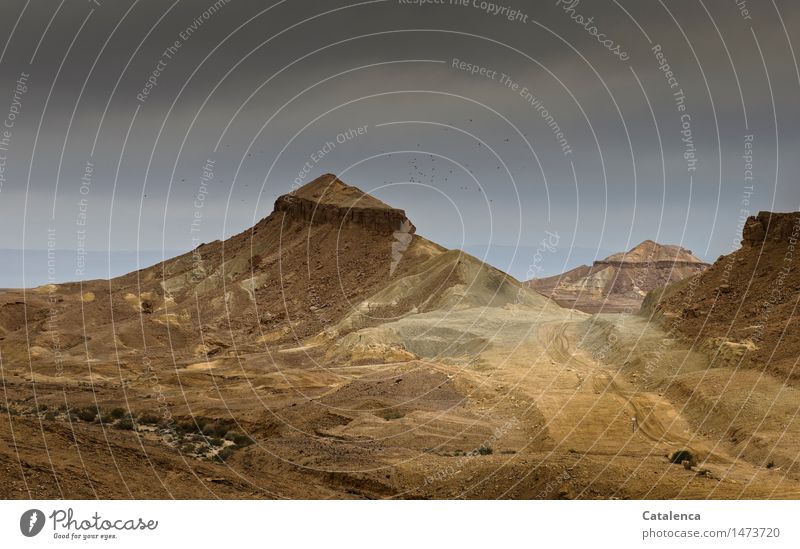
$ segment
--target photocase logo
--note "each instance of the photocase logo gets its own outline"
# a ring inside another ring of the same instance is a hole
[[[40,533],[45,524],[45,516],[43,512],[37,509],[32,509],[23,513],[20,519],[20,529],[22,534],[27,537],[33,537]]]

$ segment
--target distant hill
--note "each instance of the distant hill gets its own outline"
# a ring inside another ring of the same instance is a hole
[[[693,255],[691,251],[675,245],[663,245],[650,240],[646,240],[629,251],[613,254],[602,260],[594,262],[592,266],[583,265],[559,275],[528,281],[529,286],[555,300],[563,306],[590,313],[634,311],[638,310],[647,292],[693,275],[704,270],[708,265]]]

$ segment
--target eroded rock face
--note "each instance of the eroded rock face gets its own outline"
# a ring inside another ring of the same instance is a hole
[[[411,234],[415,233],[415,227],[408,220],[403,210],[391,208],[367,208],[334,204],[320,203],[294,195],[288,194],[278,198],[275,204],[275,211],[284,213],[288,217],[313,224],[352,225],[360,227],[370,231],[388,234],[401,231]]]
[[[767,241],[775,241],[788,242],[792,237],[796,238],[800,232],[800,212],[778,213],[763,211],[756,216],[752,216],[747,219],[743,228],[743,233],[742,246],[758,246]]]
[[[354,226],[374,232],[389,234],[397,232],[411,234],[415,233],[415,227],[407,218],[404,210],[393,208],[356,187],[345,184],[333,174],[325,174],[293,192],[279,197],[275,204],[275,212],[280,212],[292,219],[314,224],[329,224],[339,226]]]

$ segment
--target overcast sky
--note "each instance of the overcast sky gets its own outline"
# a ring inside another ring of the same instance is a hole
[[[449,247],[463,247],[523,279],[533,262],[536,274],[551,274],[633,246],[646,238],[683,245],[709,261],[737,246],[741,211],[799,209],[800,76],[792,48],[800,42],[800,5],[790,1],[746,1],[744,13],[734,0],[585,0],[578,2],[496,0],[498,13],[481,0],[420,5],[396,0],[357,2],[338,1],[148,0],[4,0],[0,6],[0,117],[12,124],[0,146],[0,248],[34,253],[50,245],[63,251],[56,278],[75,279],[75,249],[113,253],[112,275],[136,268],[136,250],[144,250],[142,262],[152,261],[154,250],[167,256],[241,231],[270,213],[275,197],[327,171],[406,211],[422,235]],[[44,283],[41,265],[6,268],[0,286]],[[559,234],[558,250],[534,260],[535,249],[548,232]],[[209,159],[214,172],[201,209],[195,203]]]

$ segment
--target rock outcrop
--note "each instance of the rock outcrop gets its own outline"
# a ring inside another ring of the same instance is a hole
[[[768,241],[777,242],[789,242],[793,235],[796,240],[797,237],[798,227],[800,223],[800,216],[797,212],[787,213],[777,213],[762,211],[756,216],[749,217],[745,223],[743,230],[742,246],[759,246]]]
[[[355,187],[343,184],[335,175],[325,174],[292,193],[280,196],[275,203],[274,211],[282,213],[288,218],[314,224],[328,224],[338,226],[356,226],[373,232],[390,234],[396,232],[415,233],[415,227],[407,218],[404,210],[393,208]]]

